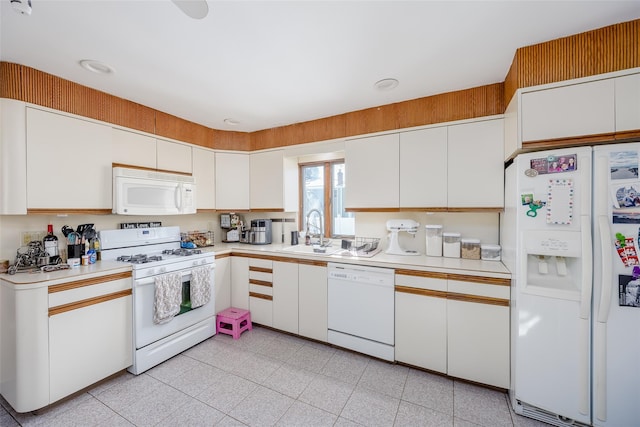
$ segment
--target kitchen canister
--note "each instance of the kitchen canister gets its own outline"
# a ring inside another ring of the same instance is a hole
[[[457,232],[446,232],[442,233],[443,245],[443,256],[446,257],[456,258],[460,258],[461,251],[460,246],[461,234]]]
[[[442,240],[442,225],[425,225],[426,237],[426,256],[442,256],[443,243]]]
[[[501,257],[501,249],[500,245],[490,244],[481,244],[481,259],[484,260],[496,261],[500,261]]]
[[[461,257],[465,259],[470,259],[479,260],[481,257],[481,249],[480,240],[478,239],[464,238],[466,239],[461,239]]]

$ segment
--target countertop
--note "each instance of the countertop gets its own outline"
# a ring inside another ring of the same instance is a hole
[[[370,258],[357,257],[337,254],[329,255],[305,254],[286,252],[282,250],[291,246],[284,244],[254,245],[235,243],[220,243],[204,250],[213,250],[217,256],[226,255],[232,253],[257,254],[278,257],[297,258],[330,262],[364,265],[400,269],[408,269],[446,273],[503,278],[510,278],[511,274],[502,262],[496,261],[470,260],[459,258],[433,257],[424,255],[388,255],[383,251]]]
[[[407,269],[454,274],[502,278],[511,278],[510,273],[501,261],[472,260],[457,258],[435,257],[423,255],[388,255],[383,251],[370,258],[358,257],[343,254],[321,255],[285,252],[290,245],[277,244],[261,245],[253,245],[238,243],[218,243],[214,246],[202,249],[209,252],[214,252],[217,257],[227,256],[234,252],[247,255],[258,255],[282,258],[289,258],[371,266],[398,269]],[[1,274],[0,279],[5,283],[16,285],[23,289],[28,289],[45,285],[52,285],[73,280],[87,279],[103,275],[131,271],[130,265],[115,261],[99,261],[94,264],[87,266],[81,266],[70,269],[47,273],[37,272],[31,273]]]

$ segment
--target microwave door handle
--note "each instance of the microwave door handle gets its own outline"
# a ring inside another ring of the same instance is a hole
[[[182,210],[182,186],[179,184],[175,187],[174,198],[175,205],[178,210]]]

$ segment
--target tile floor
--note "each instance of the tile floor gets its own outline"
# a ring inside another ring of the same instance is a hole
[[[235,426],[477,426],[495,427],[500,426],[533,427],[547,425],[513,414],[504,393],[374,359],[256,326],[235,341],[228,335],[218,335],[194,347],[138,376],[125,373],[94,387],[76,397],[33,414],[18,414],[0,397],[0,426]]]

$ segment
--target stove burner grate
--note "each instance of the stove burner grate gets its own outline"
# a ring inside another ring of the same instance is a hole
[[[149,256],[144,254],[137,254],[135,255],[126,255],[120,256],[115,259],[118,261],[127,262],[135,264],[142,264],[157,261],[162,261],[162,256],[157,255],[153,256]]]
[[[179,249],[170,250],[165,250],[162,252],[163,254],[179,256],[188,256],[202,253],[202,250],[198,249],[179,248]]]

